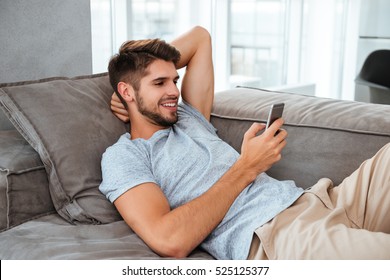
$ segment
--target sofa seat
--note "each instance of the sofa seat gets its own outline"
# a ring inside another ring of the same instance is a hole
[[[108,224],[98,225],[71,225],[57,214],[51,214],[24,223],[0,234],[0,259],[24,259],[28,260],[35,259],[42,260],[57,259],[69,259],[76,260],[87,259],[91,260],[104,259],[160,259],[127,225],[124,221],[119,221]],[[210,255],[199,249],[197,249],[187,258],[192,259],[213,259]]]

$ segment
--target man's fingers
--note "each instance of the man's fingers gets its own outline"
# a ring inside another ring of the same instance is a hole
[[[120,102],[120,100],[116,93],[114,92],[112,95],[111,101],[112,100],[113,101]]]
[[[129,122],[129,115],[127,110],[124,105],[120,100],[116,93],[114,92],[111,97],[110,106],[111,111],[112,111],[117,118],[124,122]]]
[[[130,120],[128,116],[123,115],[119,114],[115,114],[117,118],[118,118],[122,121],[126,123],[130,121],[128,120]]]
[[[279,142],[281,142],[285,140],[287,138],[288,134],[286,130],[284,129],[279,129],[276,135],[275,134],[275,139]]]
[[[268,133],[274,136],[279,132],[280,132],[281,128],[284,123],[284,121],[281,117],[273,122],[271,126],[270,125],[266,131],[266,133]]]
[[[111,101],[111,105],[112,107],[116,107],[125,109],[125,108],[124,104],[120,101],[117,101],[112,99]]]
[[[126,109],[122,108],[112,105],[111,106],[111,110],[116,113],[119,114],[125,115],[128,116],[128,113]]]
[[[244,138],[250,138],[248,139],[255,137],[257,133],[264,129],[265,128],[265,124],[259,123],[253,123],[249,129],[247,131],[244,136]]]

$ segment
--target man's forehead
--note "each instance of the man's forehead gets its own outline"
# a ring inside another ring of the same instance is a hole
[[[173,78],[177,76],[178,76],[178,74],[175,66],[173,62],[166,61],[158,59],[154,61],[148,66],[146,70],[146,75],[143,77],[150,79],[156,79],[161,77],[165,77],[167,78],[171,77]]]

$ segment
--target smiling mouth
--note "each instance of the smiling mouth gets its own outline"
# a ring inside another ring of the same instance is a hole
[[[161,105],[164,107],[170,107],[171,108],[176,107],[177,103],[176,105],[176,102],[171,102],[173,103],[165,103]]]
[[[178,106],[177,101],[179,100],[175,99],[168,99],[164,100],[159,104],[163,107],[170,110],[176,110],[177,108],[177,104]]]

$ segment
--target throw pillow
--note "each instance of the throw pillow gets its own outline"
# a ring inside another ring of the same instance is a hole
[[[53,78],[23,83],[9,84],[0,89],[0,105],[10,120],[16,128],[38,153],[45,167],[48,176],[50,193],[54,205],[59,215],[72,223],[89,223],[96,224],[112,222],[121,219],[114,206],[97,190],[101,180],[101,157],[107,147],[113,144],[126,131],[125,125],[112,114],[109,103],[113,92],[108,80],[108,74],[89,75],[72,78]]]

